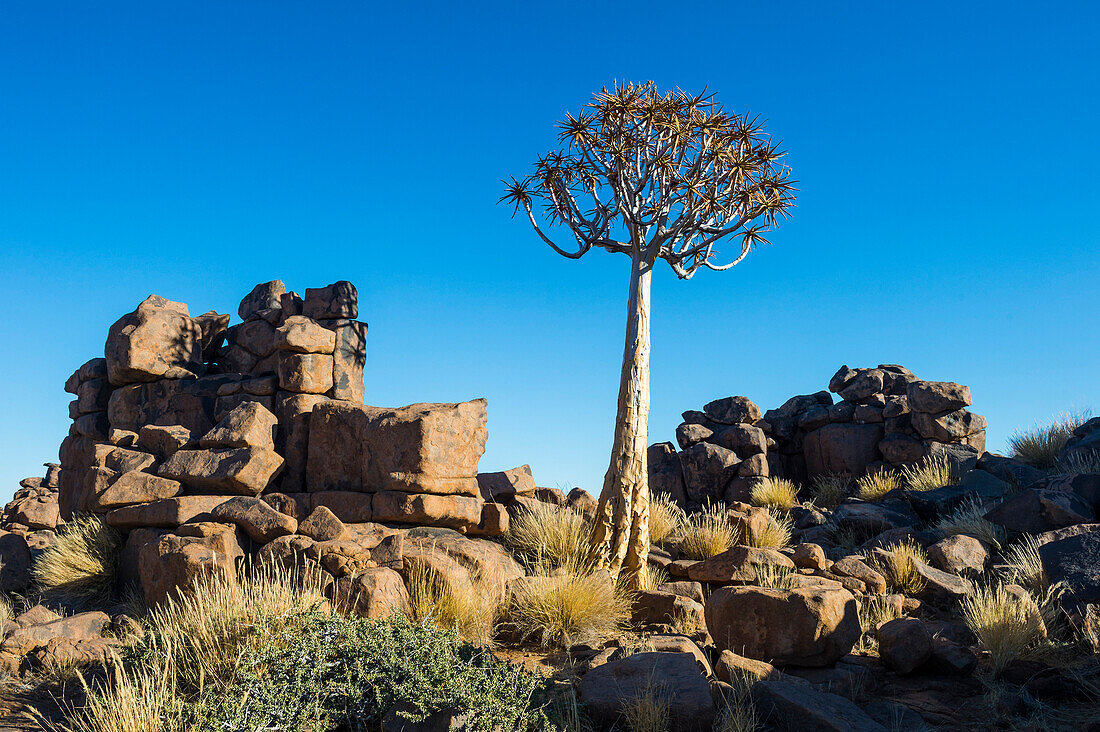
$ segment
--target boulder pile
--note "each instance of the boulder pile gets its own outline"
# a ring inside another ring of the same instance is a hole
[[[984,453],[986,419],[965,409],[972,404],[969,387],[951,382],[922,381],[902,366],[884,364],[874,368],[841,368],[831,377],[827,391],[791,397],[778,408],[763,412],[746,396],[734,396],[712,401],[699,410],[685,411],[675,434],[680,451],[671,443],[658,443],[649,447],[650,486],[655,492],[666,493],[683,506],[695,506],[714,501],[746,501],[758,480],[772,476],[805,482],[819,475],[838,474],[856,477],[879,469],[913,465],[931,456],[945,454],[957,466]],[[841,398],[834,403],[832,392]]]

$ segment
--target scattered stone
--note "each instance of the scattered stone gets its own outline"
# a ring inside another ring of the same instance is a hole
[[[189,450],[179,450],[161,465],[158,474],[199,490],[244,495],[257,495],[270,485],[283,466],[283,459],[271,449],[259,447]]]
[[[341,539],[347,535],[347,528],[331,510],[324,506],[317,506],[307,518],[298,525],[297,529],[299,533],[308,536],[317,541],[322,542]]]
[[[984,570],[990,556],[989,550],[986,544],[977,538],[963,534],[949,536],[927,548],[927,553],[932,564],[939,569],[952,574],[961,574],[968,573],[981,574]]]
[[[618,720],[625,705],[642,694],[652,693],[657,695],[669,705],[670,732],[709,732],[715,716],[715,712],[709,686],[693,655],[689,653],[643,652],[603,664],[589,671],[582,677],[579,687],[579,697],[590,717],[597,724],[610,726]]]

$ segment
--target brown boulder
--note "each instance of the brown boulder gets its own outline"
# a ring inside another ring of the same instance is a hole
[[[202,328],[190,318],[187,306],[151,294],[135,311],[122,317],[110,327],[105,347],[106,364],[110,383],[117,386],[139,382],[148,382],[160,379],[178,379],[195,377],[202,372]]]
[[[259,495],[278,474],[283,465],[283,459],[271,449],[255,447],[195,450],[179,450],[161,465],[159,472],[160,476],[179,481],[195,489],[222,493],[246,495]]]
[[[339,281],[322,288],[306,288],[302,313],[306,317],[316,320],[343,319],[354,319],[358,317],[358,308],[357,291],[353,284],[347,281]]]
[[[206,521],[211,518],[210,513],[215,507],[229,499],[229,496],[201,495],[179,496],[147,503],[127,506],[109,511],[105,518],[108,525],[125,530],[145,527],[174,528],[190,521]]]
[[[147,503],[176,496],[182,492],[182,487],[179,482],[140,471],[129,471],[121,474],[102,492],[95,497],[95,504],[100,511],[106,511],[129,505]]]
[[[804,451],[807,469],[811,476],[833,473],[846,473],[852,475],[859,475],[865,473],[869,464],[879,460],[878,444],[883,438],[883,427],[879,424],[828,424],[810,432],[804,438]]]
[[[958,410],[971,405],[972,403],[969,387],[952,382],[915,381],[908,384],[906,393],[908,408],[914,412],[936,414]]]
[[[754,582],[757,577],[757,572],[768,567],[777,567],[794,568],[794,563],[776,549],[751,547],[738,545],[708,559],[692,564],[687,570],[688,578],[695,581],[722,584],[734,582]]]
[[[373,495],[363,493],[347,491],[331,491],[311,494],[311,511],[321,507],[327,508],[340,520],[345,523],[365,523],[373,520]]]
[[[384,567],[375,567],[364,570],[353,576],[339,578],[333,585],[333,601],[336,606],[346,612],[353,612],[360,617],[374,619],[384,618],[397,613],[410,613],[409,596],[401,576],[394,570]]]
[[[881,574],[870,567],[859,556],[847,556],[833,563],[830,568],[831,572],[841,576],[854,578],[863,582],[869,592],[880,595],[886,592],[886,580]]]
[[[210,513],[213,520],[237,525],[254,541],[265,544],[281,536],[295,533],[299,523],[291,517],[278,511],[260,499],[242,496],[230,499],[216,506]]]
[[[397,491],[384,491],[375,494],[373,502],[373,520],[425,526],[435,526],[465,530],[477,527],[481,519],[482,501],[477,498],[453,495],[414,494]]]
[[[498,502],[507,501],[518,495],[529,495],[534,494],[537,488],[529,465],[523,465],[518,467],[503,471],[477,474],[477,478],[480,494],[484,500]]]
[[[182,448],[195,446],[194,441],[194,436],[191,431],[180,425],[163,426],[159,425],[143,425],[138,432],[138,443],[143,450],[151,453],[161,460],[165,460]]]
[[[31,556],[26,538],[22,535],[0,531],[0,592],[23,592],[30,583]]]
[[[964,409],[937,414],[932,414],[920,412],[914,413],[912,420],[913,426],[922,437],[942,442],[953,442],[965,437],[983,432],[986,427],[986,421],[984,417],[970,412]]]
[[[582,677],[579,687],[580,698],[590,718],[599,725],[610,726],[619,720],[625,706],[643,694],[654,694],[669,706],[669,732],[699,732],[710,731],[715,712],[708,682],[691,653],[644,652],[635,654],[597,666]]]
[[[168,534],[142,547],[139,556],[139,572],[146,602],[151,606],[155,606],[177,591],[185,591],[199,578],[223,572],[231,581],[236,581],[236,560],[244,556],[242,546],[243,538],[234,526],[211,523],[199,523],[181,527],[176,534]]]
[[[879,655],[883,663],[890,669],[899,674],[911,673],[927,661],[933,654],[932,635],[922,621],[914,618],[899,618],[883,623],[874,631],[879,647]]]
[[[284,492],[293,493],[305,491],[306,485],[309,427],[312,412],[317,404],[327,401],[327,397],[321,395],[303,394],[281,391],[277,394],[274,411],[278,418],[278,426],[275,432],[275,450],[285,459],[285,465],[280,477],[280,487]]]
[[[985,571],[985,566],[989,559],[990,553],[986,544],[977,538],[963,534],[949,536],[927,548],[927,553],[932,564],[943,571],[955,574],[961,574],[966,572],[981,573]]]
[[[323,506],[319,506],[313,510],[307,518],[298,525],[297,529],[300,534],[305,535],[319,542],[331,541],[344,537],[347,533],[347,529],[337,516],[329,509]]]
[[[679,460],[682,471],[685,492],[688,500],[697,503],[715,502],[721,500],[730,481],[736,477],[740,460],[732,450],[709,443],[699,443],[680,453]]]
[[[752,424],[760,419],[761,414],[758,406],[746,397],[742,396],[733,396],[710,402],[704,406],[703,411],[708,420],[721,424],[730,425],[743,423]]]
[[[333,360],[332,355],[312,353],[299,353],[280,351],[278,359],[278,371],[280,388],[291,392],[315,394],[323,394],[333,387]]]
[[[862,633],[857,611],[858,605],[852,594],[845,590],[780,589],[747,587],[721,587],[712,593],[705,606],[707,628],[719,648],[780,665],[825,666],[848,654]]]
[[[199,448],[240,448],[253,447],[274,450],[274,437],[278,421],[275,415],[257,401],[245,401],[236,406],[223,417],[216,426],[202,437],[199,442]]]
[[[323,327],[313,320],[302,316],[288,317],[275,331],[275,348],[286,351],[305,354],[311,353],[322,354],[332,354],[336,344],[336,337],[334,332]]]
[[[280,279],[268,282],[257,284],[248,295],[243,298],[238,307],[238,314],[241,320],[246,320],[264,310],[279,308],[281,303],[281,296],[286,293],[285,285]]]
[[[365,363],[367,324],[355,320],[341,319],[321,320],[320,325],[334,332],[336,339],[333,354],[333,385],[331,396],[335,399],[350,401],[361,405],[364,400],[363,367]]]

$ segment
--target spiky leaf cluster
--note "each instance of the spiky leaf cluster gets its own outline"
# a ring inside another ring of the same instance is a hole
[[[738,264],[751,249],[767,241],[764,235],[794,203],[794,190],[789,168],[780,162],[784,154],[765,132],[759,119],[727,112],[707,93],[692,95],[680,90],[662,92],[651,82],[606,87],[576,116],[569,114],[558,124],[562,149],[539,157],[530,176],[511,179],[501,200],[526,213],[537,234],[559,254],[577,259],[595,246],[613,252],[641,252],[649,262],[664,258],[680,278],[689,279],[701,266],[718,271]],[[560,247],[543,232],[540,217],[549,227],[565,226],[576,241],[576,249]],[[738,252],[729,262],[717,263],[717,243],[723,240],[739,243]]]

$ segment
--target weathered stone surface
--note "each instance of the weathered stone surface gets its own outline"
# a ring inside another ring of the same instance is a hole
[[[851,701],[840,695],[817,691],[808,686],[787,681],[765,681],[754,683],[751,692],[751,697],[763,721],[768,721],[774,724],[782,724],[786,720],[797,720],[797,729],[807,732],[886,732],[887,728],[876,722]]]
[[[684,621],[699,624],[703,622],[703,605],[697,601],[668,592],[652,590],[642,590],[635,593],[632,610],[632,618],[635,622],[643,624],[671,624]]]
[[[922,441],[909,435],[897,433],[888,433],[878,445],[879,451],[886,462],[896,465],[919,463],[927,454],[927,447]]]
[[[701,424],[687,423],[683,423],[676,428],[676,440],[681,449],[686,449],[694,445],[708,440],[713,437],[715,431]]]
[[[1042,470],[1004,456],[988,453],[984,453],[977,462],[977,467],[1004,482],[1020,488],[1028,487],[1033,483],[1043,478],[1045,474]]]
[[[761,680],[771,678],[779,678],[780,674],[772,664],[738,655],[729,650],[723,650],[714,666],[714,673],[717,679],[723,682],[734,684],[741,683],[743,679]]]
[[[117,386],[161,379],[192,378],[202,373],[201,328],[190,317],[186,304],[173,302],[151,294],[136,310],[115,322],[109,330],[105,350],[107,370],[110,383]]]
[[[993,508],[984,515],[986,519],[1007,529],[1025,533],[1040,533],[1073,525],[1094,521],[1096,517],[1091,505],[1075,493],[1051,488],[1030,488],[1019,493]]]
[[[322,326],[312,319],[302,316],[293,316],[286,319],[284,323],[275,330],[274,345],[276,349],[304,354],[332,354],[336,345],[336,336],[333,331]]]
[[[316,406],[310,421],[308,487],[311,492],[331,490],[392,490],[420,493],[478,495],[477,466],[487,439],[485,399],[455,404],[417,404],[394,409],[363,406],[333,401]]]
[[[477,527],[468,529],[468,533],[477,535],[492,536],[500,536],[507,533],[510,523],[510,517],[505,506],[494,503],[485,503],[482,507],[481,518]]]
[[[705,616],[708,629],[718,648],[779,665],[826,666],[849,653],[862,633],[855,598],[846,590],[777,589],[745,586],[720,588],[714,591],[706,603]]]
[[[537,488],[529,465],[525,464],[505,471],[477,474],[477,480],[481,497],[487,501],[506,502],[512,499],[517,495],[533,495]]]
[[[152,467],[156,461],[155,456],[145,452],[114,446],[110,444],[101,444],[94,447],[93,465],[97,467],[104,467],[117,472],[144,471]]]
[[[884,577],[865,563],[859,556],[847,556],[831,564],[830,571],[836,574],[857,579],[864,583],[870,593],[880,595],[886,592],[886,582]]]
[[[813,431],[805,436],[803,445],[807,469],[811,476],[833,473],[864,474],[869,464],[879,460],[878,444],[883,440],[883,429],[882,425],[828,424]]]
[[[31,556],[26,538],[22,535],[0,531],[0,592],[23,592],[30,583]]]
[[[751,424],[757,421],[761,416],[759,407],[746,397],[742,396],[733,396],[710,402],[704,406],[703,411],[707,418],[716,423],[728,425],[743,423]]]
[[[159,474],[199,490],[242,495],[258,495],[269,485],[282,468],[283,459],[271,449],[249,447],[197,450],[179,450],[160,466]]]
[[[932,635],[921,620],[913,618],[897,618],[881,624],[874,632],[879,645],[879,654],[882,661],[888,668],[900,674],[907,674],[913,672],[927,661],[932,655]]]
[[[43,495],[39,496],[29,495],[10,504],[9,503],[7,519],[11,522],[24,525],[32,530],[43,529],[54,529],[60,521],[60,513],[57,499],[51,495]]]
[[[354,319],[358,317],[358,308],[357,291],[352,283],[345,281],[339,281],[322,288],[306,288],[302,315],[316,320],[343,319]]]
[[[247,401],[240,404],[234,408],[210,431],[199,440],[199,448],[238,448],[253,447],[274,450],[275,442],[274,437],[278,422],[277,416],[256,401]]]
[[[125,530],[145,527],[174,528],[187,522],[211,520],[211,511],[219,504],[229,500],[229,496],[200,495],[202,496],[178,496],[149,503],[132,505],[112,510],[106,514],[105,520],[109,525]]]
[[[329,509],[324,506],[317,506],[307,518],[298,525],[298,532],[320,542],[342,539],[347,535],[347,529],[337,516]]]
[[[675,504],[682,505],[686,504],[687,498],[684,485],[684,480],[680,457],[671,442],[651,444],[647,451],[649,489],[652,495],[668,495]]]
[[[914,560],[914,567],[917,573],[924,581],[925,586],[920,595],[921,599],[943,604],[949,606],[971,593],[973,589],[972,583],[964,578],[934,568],[918,560]]]
[[[284,459],[284,468],[280,476],[280,487],[284,492],[293,493],[306,491],[306,480],[309,436],[309,425],[313,409],[317,404],[327,401],[326,397],[319,395],[306,395],[287,392],[278,392],[274,411],[278,419],[278,425],[275,431],[275,449]]]
[[[323,394],[332,388],[333,360],[331,355],[321,354],[299,353],[280,351],[278,359],[278,369],[280,388],[297,393]]]
[[[81,640],[99,637],[110,621],[109,615],[100,611],[89,611],[43,623],[25,624],[14,629],[0,645],[0,652],[23,656],[38,648],[44,647],[52,640],[62,638]]]
[[[880,369],[859,369],[856,376],[850,380],[845,386],[837,391],[838,395],[846,401],[857,403],[883,391],[884,387],[884,372]]]
[[[914,526],[918,523],[918,519],[903,501],[890,500],[878,502],[864,502],[857,499],[849,499],[834,511],[833,519],[837,526],[844,528],[850,527],[868,534],[873,534],[889,530]]]
[[[937,414],[958,410],[971,405],[972,401],[969,387],[952,382],[915,381],[908,384],[906,394],[909,407],[911,411],[924,413]]]
[[[205,360],[217,351],[224,343],[230,319],[230,314],[219,314],[213,310],[198,316],[193,317],[192,321],[199,327],[201,352]]]
[[[141,427],[147,425],[179,425],[199,436],[209,431],[216,422],[216,393],[222,384],[238,382],[239,376],[232,374],[219,374],[196,379],[162,379],[151,383],[135,384],[118,388],[112,393],[108,410],[110,426],[114,428],[140,432]]]
[[[689,501],[696,503],[716,502],[722,498],[730,481],[737,476],[737,471],[740,460],[733,451],[710,443],[699,443],[679,454],[686,496]]]
[[[734,582],[752,582],[756,580],[757,571],[772,566],[784,567],[794,569],[794,564],[786,556],[772,548],[759,548],[737,545],[711,558],[691,564],[687,572],[688,578],[695,581],[722,584]]]
[[[193,432],[180,425],[143,425],[138,432],[138,443],[143,450],[151,453],[160,460],[165,460],[184,447],[195,446]]]
[[[213,508],[210,513],[213,520],[237,525],[254,541],[265,544],[281,536],[295,533],[299,523],[293,518],[277,510],[258,498],[240,496],[229,499]]]
[[[217,523],[199,523],[180,528],[177,533],[165,535],[156,541],[152,541],[141,548],[139,556],[139,571],[146,602],[155,607],[176,591],[185,591],[199,578],[221,572],[235,581],[236,575],[236,560],[244,555],[241,536],[235,527]]]
[[[111,427],[107,414],[102,412],[96,412],[83,415],[74,420],[72,429],[79,435],[98,441],[102,441],[106,440],[109,434]]]
[[[179,482],[148,473],[137,471],[122,472],[102,493],[96,495],[95,504],[101,512],[129,505],[145,503],[174,497],[182,493],[182,486]]]
[[[363,370],[366,356],[366,337],[368,328],[367,324],[356,320],[334,319],[321,321],[322,326],[333,331],[336,337],[333,355],[333,385],[331,396],[336,399],[351,401],[357,404],[362,404],[364,400]]]
[[[922,437],[942,442],[952,442],[984,431],[986,427],[986,421],[984,417],[970,412],[964,409],[943,413],[937,415],[919,412],[913,414],[912,425]]]
[[[257,284],[252,290],[240,303],[238,309],[238,314],[243,322],[263,310],[279,308],[281,303],[281,297],[286,291],[285,284],[280,280],[273,281]]]
[[[425,526],[436,526],[464,530],[476,527],[480,521],[482,503],[480,499],[455,495],[413,494],[400,491],[383,491],[375,494],[373,502],[373,520]]]
[[[796,567],[801,568],[824,570],[828,569],[829,563],[821,546],[814,543],[802,543],[796,546],[791,556],[791,560]]]
[[[1100,603],[1100,529],[1075,535],[1045,543],[1038,549],[1045,571],[1051,582],[1064,582],[1072,596],[1080,602]]]
[[[979,574],[983,572],[990,556],[988,546],[977,538],[963,534],[949,536],[927,548],[927,553],[932,564],[939,569],[954,574],[972,573]]]
[[[605,726],[614,724],[619,718],[625,705],[648,691],[659,695],[669,706],[670,732],[704,732],[710,730],[715,714],[709,686],[693,655],[689,653],[669,653],[647,652],[636,654],[598,666],[584,675],[579,686],[580,699],[593,722]]]
[[[373,521],[373,494],[347,491],[327,491],[319,493],[309,494],[311,496],[310,511],[320,507],[325,507],[344,523],[361,523]]]
[[[838,392],[850,383],[855,377],[859,375],[857,371],[848,367],[847,365],[843,365],[838,370],[830,379],[828,387],[829,391],[834,392]]]
[[[718,445],[734,451],[743,460],[753,456],[766,453],[767,449],[766,436],[761,428],[748,424],[729,425],[717,433],[712,441]]]
[[[387,617],[395,613],[409,613],[409,597],[401,576],[393,570],[385,567],[368,568],[353,576],[339,578],[333,587],[333,598],[336,605],[365,618],[377,619]]]
[[[81,383],[78,389],[77,409],[80,414],[95,412],[106,411],[109,403],[109,398],[113,388],[107,379],[94,379]]]

